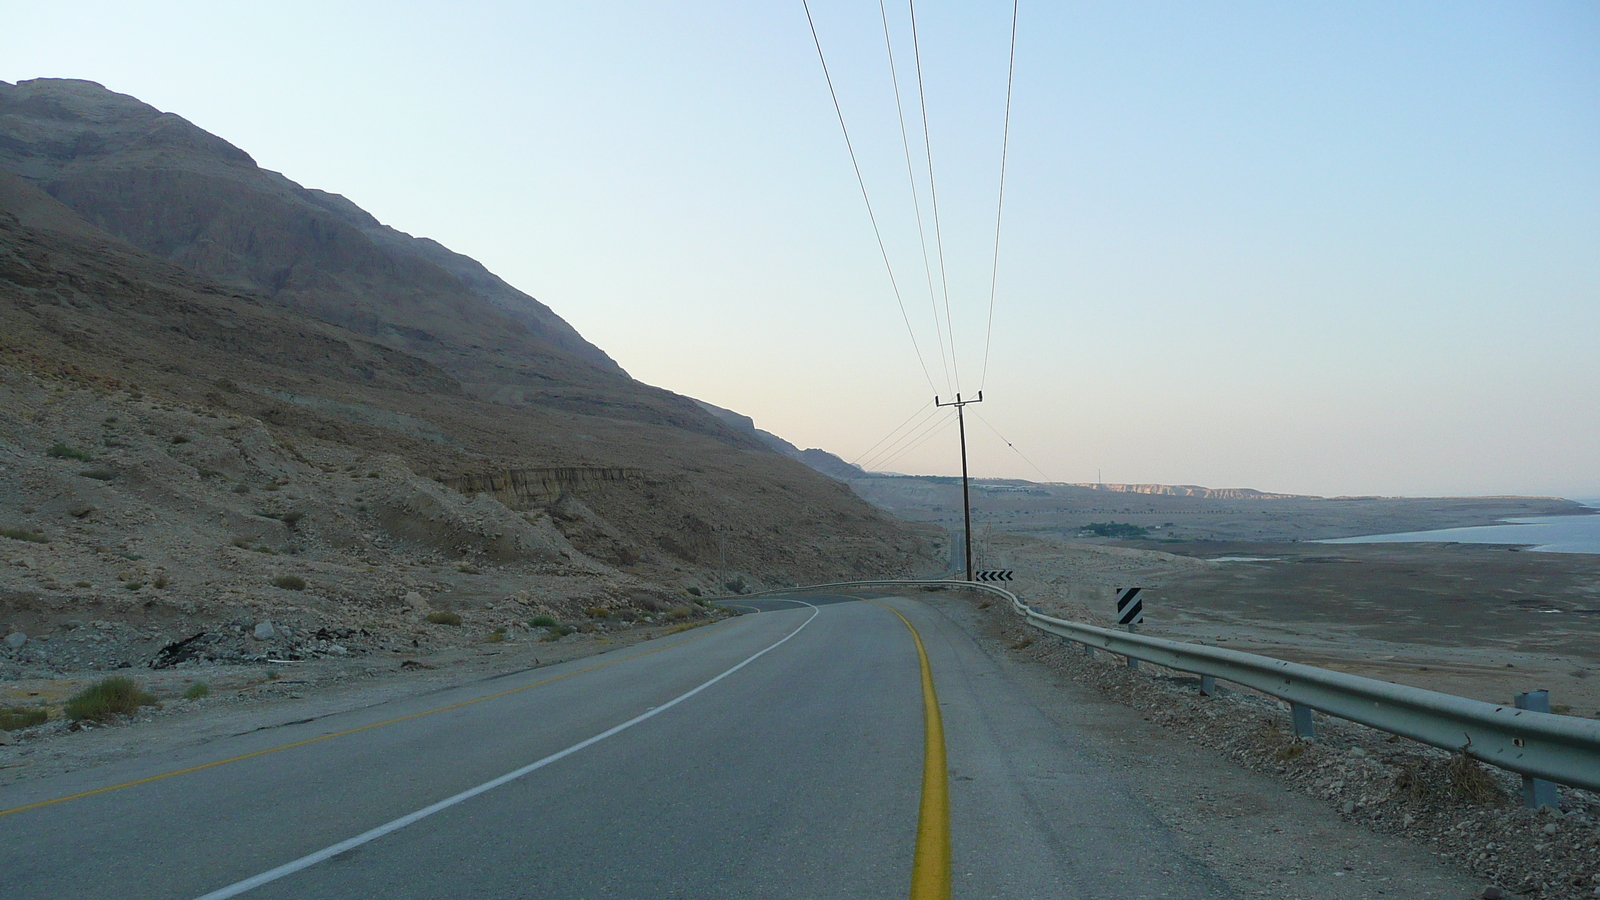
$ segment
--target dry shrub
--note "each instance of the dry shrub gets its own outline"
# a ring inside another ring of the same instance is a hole
[[[15,707],[13,708],[0,708],[0,730],[14,730],[42,724],[48,720],[48,713],[45,709],[36,707]]]
[[[132,714],[142,706],[153,705],[157,702],[154,696],[141,690],[133,680],[123,677],[112,677],[93,684],[76,694],[67,701],[64,708],[66,716],[74,721],[81,720],[104,721],[119,715]]]
[[[1253,742],[1261,746],[1267,755],[1279,761],[1291,761],[1303,755],[1308,749],[1307,743],[1284,731],[1281,725],[1273,719],[1264,718],[1260,727],[1250,735]]]
[[[1447,760],[1427,759],[1412,759],[1400,764],[1394,780],[1395,788],[1400,795],[1412,801],[1424,802],[1441,797],[1457,802],[1480,806],[1498,806],[1505,803],[1507,796],[1484,766],[1464,753],[1457,752]]]
[[[1456,799],[1475,805],[1501,805],[1506,799],[1506,795],[1482,763],[1462,753],[1457,753],[1444,765],[1451,793]]]

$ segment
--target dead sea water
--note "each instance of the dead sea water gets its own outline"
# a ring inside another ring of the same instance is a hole
[[[1344,543],[1444,542],[1530,545],[1532,550],[1544,552],[1583,553],[1600,554],[1600,514],[1587,515],[1534,517],[1507,519],[1503,524],[1332,539],[1320,542],[1333,544]],[[1584,504],[1600,511],[1600,500],[1583,500]]]

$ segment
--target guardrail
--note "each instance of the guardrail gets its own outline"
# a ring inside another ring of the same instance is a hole
[[[986,584],[944,580],[847,582],[765,591],[753,596],[833,588],[888,587],[963,588],[1003,597],[1031,627],[1089,647],[1212,679],[1226,680],[1290,702],[1299,732],[1309,736],[1310,709],[1451,751],[1458,751],[1483,762],[1536,779],[1600,791],[1600,721],[1504,706],[1218,647],[1174,641],[1059,619],[1039,613],[1008,590]]]

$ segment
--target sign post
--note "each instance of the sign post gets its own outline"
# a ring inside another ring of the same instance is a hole
[[[1143,622],[1142,605],[1139,595],[1142,589],[1138,587],[1116,588],[1117,624],[1126,626],[1130,633],[1135,632],[1137,625]],[[1137,668],[1138,660],[1130,656],[1125,659],[1129,669]]]

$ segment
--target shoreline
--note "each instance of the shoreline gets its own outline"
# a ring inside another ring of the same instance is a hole
[[[1493,524],[1412,531],[1389,532],[1319,540],[1308,542],[1333,545],[1374,544],[1463,544],[1547,553],[1600,554],[1600,509],[1590,508],[1584,511],[1531,517],[1507,517]],[[1544,530],[1544,534],[1513,535],[1512,529]],[[1495,540],[1515,536],[1541,537],[1545,540]]]

